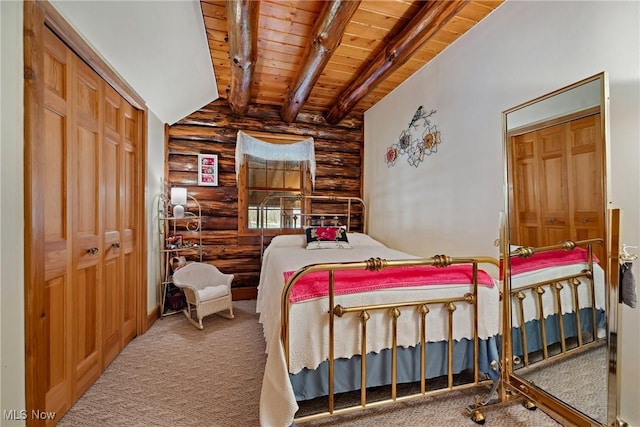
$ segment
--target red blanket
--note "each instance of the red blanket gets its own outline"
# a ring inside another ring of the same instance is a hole
[[[511,257],[511,270],[512,274],[518,274],[535,270],[552,267],[569,265],[579,263],[586,263],[588,260],[588,254],[586,249],[578,247],[569,251],[561,249],[544,252],[535,254],[527,258]],[[593,258],[594,263],[600,262],[595,255]]]
[[[340,270],[334,272],[334,293],[338,295],[391,288],[432,285],[463,284],[472,284],[472,265],[454,265],[446,267],[421,266],[411,267],[395,267],[387,268],[381,271],[374,272],[366,270]],[[290,301],[293,303],[315,298],[328,296],[328,277],[329,273],[325,271],[306,274],[295,284],[290,294]],[[492,279],[486,272],[478,270],[478,284],[489,287],[493,287],[494,283]],[[294,272],[288,271],[284,273],[285,282]]]

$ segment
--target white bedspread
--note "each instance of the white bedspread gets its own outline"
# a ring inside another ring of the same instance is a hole
[[[511,288],[516,289],[531,284],[579,273],[587,268],[587,263],[579,263],[570,265],[551,267],[513,275],[511,279]],[[605,309],[605,291],[604,270],[598,265],[594,263],[594,284],[596,308]],[[523,301],[523,308],[525,323],[537,318],[537,299],[530,291],[525,293],[526,297]],[[574,312],[571,286],[566,282],[562,282],[563,288],[560,294],[563,314]],[[591,300],[588,281],[585,277],[579,279],[582,283],[578,286],[579,308],[591,307]],[[545,317],[556,313],[555,294],[545,285],[545,292],[542,296],[543,308]],[[517,312],[517,298],[512,298],[512,327],[520,327],[520,321]]]
[[[296,270],[311,263],[361,261],[374,257],[389,259],[407,259],[416,257],[391,249],[363,234],[351,233],[347,236],[353,249],[327,249],[310,251],[303,249],[305,236],[280,236],[274,239],[265,252],[258,291],[257,308],[264,331],[268,354],[262,389],[260,410],[261,424],[268,426],[290,425],[298,408],[288,376],[283,347],[280,340],[280,301],[284,281],[283,272]],[[290,340],[291,373],[297,373],[304,368],[315,369],[320,363],[328,358],[328,304],[325,297],[293,304],[290,316],[291,321]],[[403,301],[412,301],[459,296],[470,290],[470,286],[466,284],[379,290],[375,292],[337,296],[336,301],[345,306]],[[498,286],[491,288],[479,286],[479,336],[484,339],[499,332],[499,309]],[[359,352],[358,319],[351,315],[341,319],[336,317],[336,337],[335,358],[348,358]],[[387,314],[374,312],[368,322],[367,350],[376,352],[390,347],[391,341],[390,321],[383,319]],[[407,323],[419,325],[419,317],[415,309],[404,309],[398,320],[398,345],[405,347],[414,346],[419,342],[418,328],[401,326]],[[440,341],[447,338],[447,320],[445,308],[432,306],[427,317],[427,341]],[[459,302],[454,318],[454,339],[472,338],[472,305]],[[324,317],[325,322],[317,322]]]

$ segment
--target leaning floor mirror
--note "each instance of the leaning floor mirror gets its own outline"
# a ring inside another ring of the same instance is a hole
[[[611,239],[615,232],[609,223],[607,192],[608,86],[606,73],[601,73],[517,106],[503,113],[506,212],[503,227],[503,253],[505,292],[504,306],[505,320],[504,366],[505,385],[511,392],[525,397],[533,408],[538,405],[564,424],[579,425],[615,425],[617,412],[616,373],[616,316],[617,298],[612,298],[618,287],[611,287]]]

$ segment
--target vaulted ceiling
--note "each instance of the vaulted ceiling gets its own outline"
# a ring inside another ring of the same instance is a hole
[[[283,120],[292,122],[300,110],[322,112],[329,123],[336,124],[351,112],[362,113],[375,104],[499,6],[503,1],[474,0],[468,1],[446,0],[417,1],[405,0],[336,0],[332,1],[312,0],[272,0],[250,1],[201,0],[201,6],[220,99],[226,98],[235,113],[242,114],[254,103],[279,106]]]

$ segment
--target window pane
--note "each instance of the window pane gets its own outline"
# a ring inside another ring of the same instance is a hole
[[[266,183],[266,169],[267,165],[265,160],[249,156],[248,155],[248,184],[249,188],[256,187],[265,187]]]
[[[281,199],[277,197],[271,197],[260,211],[261,204],[267,196],[297,196],[299,192],[270,192],[258,190],[250,191],[250,204],[248,208],[248,228],[259,228],[262,221],[265,221],[265,228],[300,228],[302,224],[301,215],[301,200],[283,199],[281,205]]]
[[[249,205],[252,206],[259,206],[262,201],[264,200],[267,195],[267,191],[261,190],[249,190]]]
[[[300,169],[296,169],[298,170],[289,170],[285,171],[285,188],[293,189],[294,188],[300,188],[301,183],[300,179],[301,175]]]
[[[277,189],[284,189],[284,182],[283,169],[279,168],[280,169],[273,169],[267,170],[267,182],[266,187]]]

